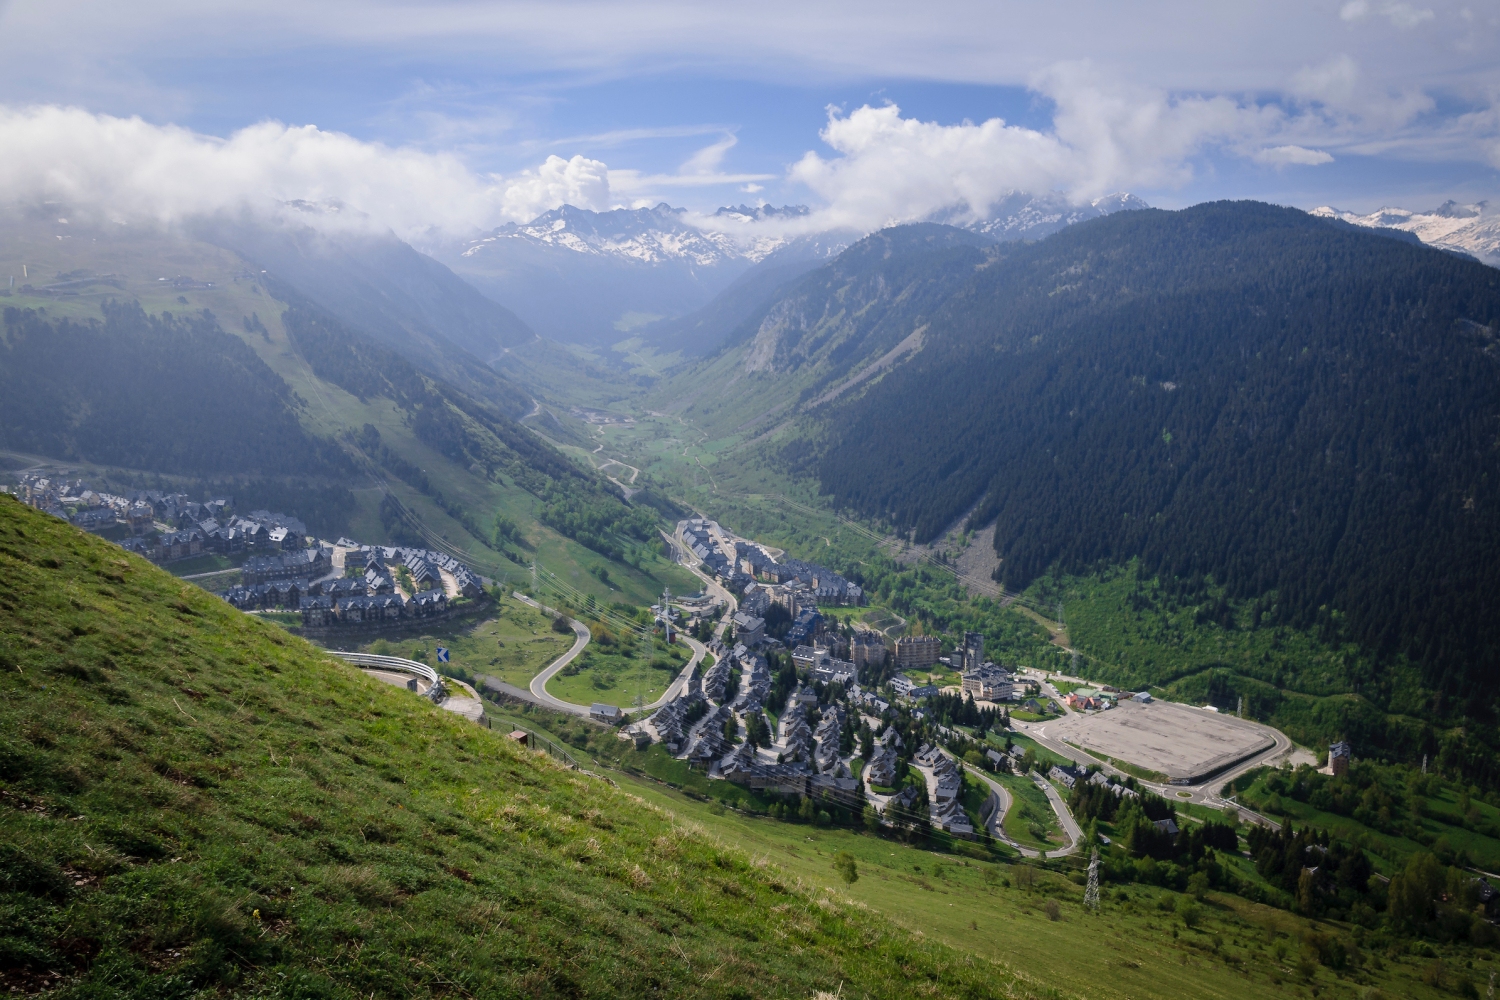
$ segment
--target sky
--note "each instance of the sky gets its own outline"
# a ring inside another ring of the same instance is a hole
[[[1362,212],[1388,205],[1421,208],[1500,197],[1500,4],[1348,0],[1233,4],[931,0],[922,4],[882,2],[456,2],[97,2],[0,0],[0,200],[57,202],[80,214],[170,220],[210,211],[279,211],[289,203],[314,202],[335,217],[388,227],[409,239],[524,221],[563,202],[597,210],[665,201],[700,213],[736,203],[809,204],[808,226],[875,227],[939,214],[980,217],[1009,191],[1056,192],[1078,202],[1125,190],[1165,208],[1221,198],[1254,198],[1309,208],[1326,204]]]

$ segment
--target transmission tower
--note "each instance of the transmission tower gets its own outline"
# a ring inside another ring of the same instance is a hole
[[[1092,911],[1097,912],[1099,907],[1099,884],[1098,880],[1099,860],[1099,853],[1097,847],[1093,847],[1091,858],[1088,869],[1086,890],[1084,900],[1085,907]]]

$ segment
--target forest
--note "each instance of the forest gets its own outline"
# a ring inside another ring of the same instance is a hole
[[[1000,581],[1013,590],[1028,586],[1050,569],[1079,574],[1138,558],[1145,574],[1167,580],[1215,580],[1230,601],[1275,595],[1279,623],[1316,631],[1328,643],[1352,641],[1387,667],[1410,663],[1433,696],[1427,709],[1440,717],[1491,716],[1500,681],[1500,623],[1491,598],[1500,583],[1500,482],[1492,472],[1500,399],[1495,334],[1500,325],[1500,272],[1445,253],[1329,224],[1297,211],[1253,203],[1215,203],[1179,212],[1138,211],[1082,223],[1037,244],[1002,248],[930,315],[924,350],[863,394],[825,408],[817,432],[785,449],[788,466],[816,476],[830,501],[929,540],[966,516],[972,528],[994,522]]]
[[[136,303],[105,302],[102,322],[48,318],[42,310],[6,308],[0,352],[0,445],[23,452],[177,475],[213,477],[254,473],[338,475],[353,468],[337,444],[308,435],[298,422],[294,392],[240,338],[224,330],[210,312],[148,315]]]

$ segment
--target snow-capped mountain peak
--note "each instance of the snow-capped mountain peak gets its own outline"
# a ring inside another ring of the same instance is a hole
[[[1500,266],[1500,213],[1490,211],[1486,201],[1465,205],[1450,200],[1434,209],[1419,212],[1397,207],[1386,207],[1365,215],[1325,206],[1313,209],[1310,214],[1321,217],[1338,219],[1359,226],[1397,229],[1414,234],[1424,243],[1438,248],[1467,254],[1493,266]]]
[[[648,264],[680,261],[703,267],[738,261],[756,263],[785,244],[785,239],[761,235],[748,239],[688,223],[686,210],[661,203],[653,207],[595,212],[566,205],[548,212],[525,224],[510,223],[466,245],[461,254],[467,258],[480,254],[496,244],[515,241],[588,255],[622,258]],[[778,210],[774,206],[740,207],[721,210],[717,216],[744,222],[808,213],[802,205]]]
[[[966,220],[952,216],[935,220],[985,234],[999,241],[1039,239],[1076,223],[1122,211],[1149,208],[1145,201],[1129,193],[1119,192],[1104,196],[1087,203],[1075,203],[1056,193],[1036,195],[1016,190],[992,206],[986,218]]]

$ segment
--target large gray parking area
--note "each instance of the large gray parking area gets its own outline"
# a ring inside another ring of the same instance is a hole
[[[1165,774],[1170,781],[1188,784],[1274,746],[1276,741],[1261,727],[1230,716],[1178,704],[1157,701],[1147,704],[1123,700],[1116,708],[1091,715],[1074,715],[1046,724],[1044,732],[1048,738],[1064,740],[1094,752]]]

